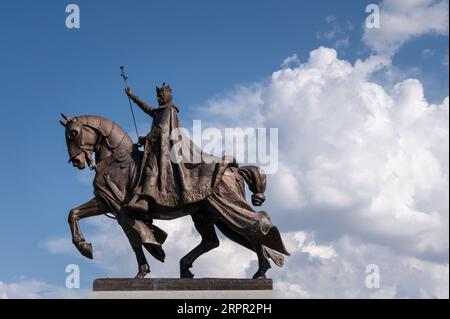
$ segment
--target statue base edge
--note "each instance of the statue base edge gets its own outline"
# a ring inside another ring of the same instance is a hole
[[[277,298],[274,292],[270,290],[225,290],[203,291],[199,290],[195,291],[184,290],[182,291],[94,291],[89,295],[89,299],[225,299],[277,299]]]
[[[276,297],[273,291],[273,283],[271,279],[246,279],[212,278],[185,279],[173,278],[151,278],[141,279],[119,278],[104,278],[94,280],[93,286],[93,290],[89,296],[90,299],[275,299]]]

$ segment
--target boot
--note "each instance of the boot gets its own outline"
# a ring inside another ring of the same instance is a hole
[[[140,216],[144,216],[144,217],[148,215],[149,207],[148,201],[145,197],[137,195],[134,195],[133,199],[126,205],[127,210],[132,211],[133,215]]]

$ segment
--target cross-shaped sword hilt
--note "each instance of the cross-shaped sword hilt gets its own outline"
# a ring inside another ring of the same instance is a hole
[[[125,82],[126,83],[128,78],[125,73],[124,68],[124,66],[120,66],[121,72],[121,76]]]

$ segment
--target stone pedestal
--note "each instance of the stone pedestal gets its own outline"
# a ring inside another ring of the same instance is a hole
[[[93,291],[89,297],[93,299],[274,299],[276,297],[273,291],[273,284],[271,279],[235,279],[213,278],[186,279],[164,278],[128,279],[130,278],[106,278],[104,279],[96,279],[93,284]]]

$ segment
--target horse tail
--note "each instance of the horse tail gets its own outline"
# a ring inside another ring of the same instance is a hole
[[[261,206],[265,200],[264,193],[266,189],[266,175],[262,169],[257,166],[245,166],[239,168],[238,171],[248,185],[250,190],[253,194],[251,197],[253,205],[257,206]]]

